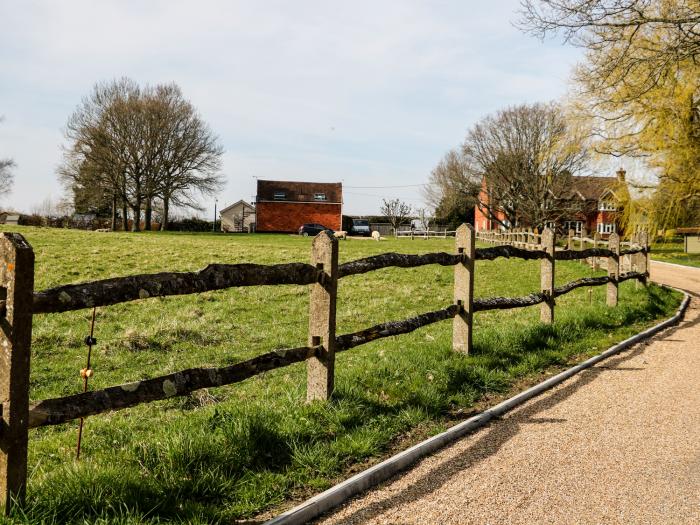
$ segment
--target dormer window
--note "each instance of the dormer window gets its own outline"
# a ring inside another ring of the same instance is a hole
[[[325,193],[314,193],[314,200],[317,201],[326,201],[327,199],[327,197]]]
[[[286,200],[286,193],[284,192],[274,192],[273,198],[275,199],[273,200]]]
[[[599,211],[616,211],[616,205],[613,201],[604,200],[599,202]]]

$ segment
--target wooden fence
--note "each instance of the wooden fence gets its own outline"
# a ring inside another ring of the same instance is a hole
[[[441,230],[417,230],[413,229],[403,230],[397,230],[395,234],[396,237],[410,237],[412,240],[418,238],[422,238],[426,239],[431,238],[446,238],[449,236],[454,236],[457,232],[454,230],[448,230],[446,227]]]
[[[37,292],[33,291],[34,255],[31,247],[19,233],[4,233],[0,238],[0,335],[3,349],[0,370],[0,393],[3,427],[0,436],[0,501],[8,511],[13,502],[22,503],[26,487],[28,430],[190,393],[199,389],[233,384],[267,371],[307,361],[307,397],[309,401],[327,399],[333,391],[335,354],[378,339],[408,333],[435,322],[453,319],[453,350],[467,354],[472,348],[473,314],[480,311],[516,308],[542,304],[541,320],[550,324],[554,319],[555,298],[580,287],[608,285],[607,305],[617,305],[618,284],[631,278],[646,282],[648,246],[633,246],[621,252],[618,236],[611,236],[608,247],[579,250],[555,250],[555,234],[548,230],[538,237],[538,243],[511,244],[475,249],[476,236],[471,226],[463,225],[457,229],[455,253],[436,252],[419,255],[386,253],[338,265],[338,241],[324,232],[313,239],[310,263],[291,263],[271,265],[247,264],[212,264],[197,272],[171,272],[136,275],[61,286]],[[307,346],[272,351],[233,365],[215,368],[193,368],[158,377],[29,404],[29,381],[32,316],[105,306],[147,298],[197,293],[234,287],[285,284],[311,285]],[[338,279],[390,267],[412,268],[430,264],[454,267],[454,302],[444,308],[401,320],[382,323],[353,333],[336,335],[336,308]],[[541,260],[541,290],[522,297],[474,298],[474,264],[476,260],[493,260],[499,257]],[[582,278],[558,287],[554,287],[555,261],[582,259],[591,257],[607,258],[608,276]],[[637,270],[620,274],[618,262],[622,255],[641,255]],[[480,239],[495,243],[500,241],[480,234]]]

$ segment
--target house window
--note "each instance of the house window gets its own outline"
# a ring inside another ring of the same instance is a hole
[[[576,234],[580,234],[582,231],[583,226],[583,222],[581,221],[567,221],[564,223],[565,231],[567,232],[570,230],[574,230]]]
[[[274,200],[285,200],[286,198],[286,193],[284,192],[274,192]]]
[[[324,193],[315,193],[314,196],[314,200],[317,201],[326,201],[327,199],[326,194]]]
[[[597,232],[600,233],[608,234],[613,233],[616,231],[616,227],[615,223],[599,223],[597,226]]]
[[[614,202],[610,201],[600,201],[599,206],[599,210],[602,211],[616,211],[616,206]]]

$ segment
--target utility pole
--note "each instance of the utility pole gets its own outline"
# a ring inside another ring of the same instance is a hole
[[[214,219],[212,228],[212,232],[214,232],[216,231],[217,213],[217,207],[218,199],[215,199],[214,214]]]

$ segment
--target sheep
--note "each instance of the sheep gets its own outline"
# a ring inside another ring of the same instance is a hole
[[[108,232],[112,231],[108,228],[100,228],[93,231],[97,232]]]
[[[347,232],[345,231],[335,231],[334,234],[335,238],[340,239],[346,240],[347,238]]]
[[[379,232],[375,230],[376,231],[372,231],[372,239],[377,240],[375,241],[379,241],[381,240],[381,236]]]

